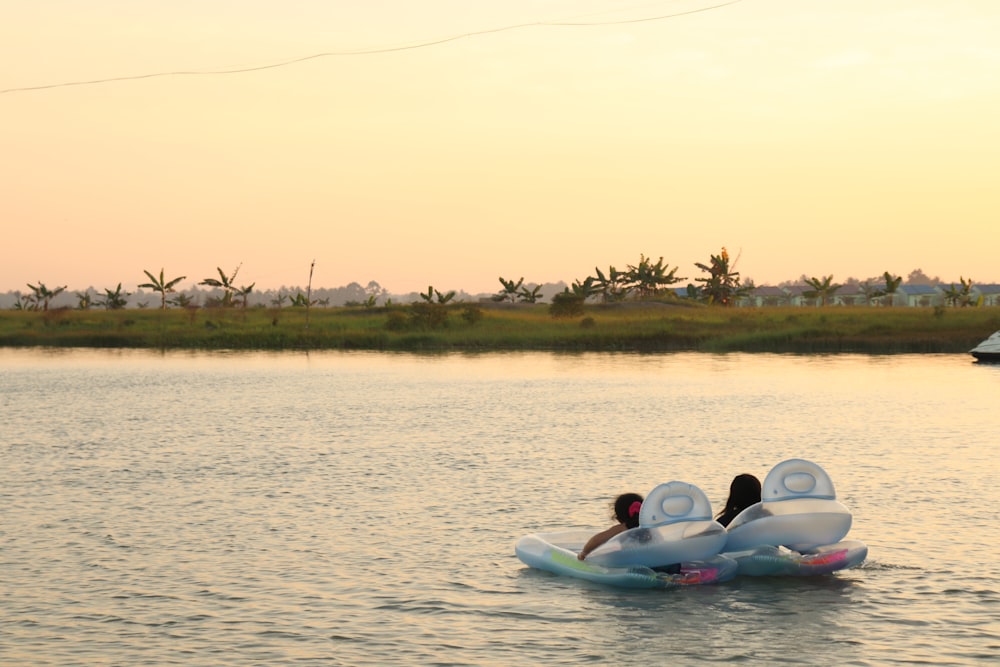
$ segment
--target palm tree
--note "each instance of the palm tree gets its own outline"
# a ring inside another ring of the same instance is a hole
[[[220,279],[210,278],[206,278],[197,284],[204,285],[223,289],[224,292],[221,304],[224,308],[233,306],[233,298],[235,289],[234,282],[240,268],[241,264],[236,267],[231,276],[227,276],[219,266],[217,269]]]
[[[839,284],[832,284],[833,275],[832,274],[821,279],[814,277],[806,280],[806,283],[814,289],[804,291],[803,294],[806,298],[818,298],[820,306],[827,305],[835,292],[843,286]]]
[[[174,286],[187,276],[182,276],[169,281],[165,281],[163,268],[162,267],[158,279],[146,269],[144,272],[149,278],[151,282],[138,285],[139,288],[149,288],[161,294],[161,310],[165,310],[167,303],[166,294],[175,292]]]

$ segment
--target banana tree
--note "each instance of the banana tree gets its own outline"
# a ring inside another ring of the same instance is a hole
[[[731,265],[727,249],[723,247],[719,255],[710,255],[710,264],[694,263],[698,268],[710,275],[706,278],[695,278],[696,281],[703,283],[701,291],[703,297],[709,304],[714,303],[726,306],[732,306],[738,298],[749,293],[752,287],[741,285],[739,272],[735,271],[735,260]]]
[[[245,309],[247,307],[248,297],[255,285],[253,282],[250,286],[243,286],[233,289],[233,293],[235,297],[239,297],[241,300],[241,307]]]
[[[804,281],[813,289],[803,291],[803,296],[812,299],[814,298],[819,300],[819,305],[824,306],[828,304],[836,291],[840,289],[842,284],[832,284],[833,274],[820,278],[813,277]]]
[[[957,287],[953,282],[950,288],[945,288],[945,300],[953,306],[960,306],[964,307],[972,305],[972,298],[971,291],[973,282],[970,278],[967,282],[963,277],[960,277],[960,283],[961,287]]]
[[[612,301],[622,301],[628,292],[628,281],[626,273],[618,271],[614,266],[610,266],[607,275],[595,266],[596,275],[593,279],[593,284],[596,289],[597,293],[601,294],[602,301],[606,303]]]
[[[219,266],[217,269],[220,279],[211,278],[207,278],[203,280],[198,284],[217,288],[221,288],[224,292],[221,304],[224,307],[230,307],[234,305],[235,279],[242,265],[238,265],[231,276],[227,276]]]
[[[39,306],[43,311],[47,311],[50,303],[53,298],[57,296],[65,290],[67,286],[58,287],[51,290],[39,281],[37,285],[26,284],[34,292],[30,298],[36,306],[37,310]]]
[[[105,297],[97,303],[102,306],[107,310],[113,310],[124,309],[127,305],[127,298],[131,293],[122,291],[121,283],[119,283],[114,291],[105,288]]]
[[[887,271],[882,275],[886,285],[882,291],[883,295],[887,297],[888,306],[893,306],[894,296],[902,280],[902,276],[893,276]]]
[[[93,295],[88,291],[74,293],[78,302],[77,309],[82,310],[89,310],[94,304]]]
[[[668,270],[668,265],[664,264],[663,257],[660,257],[657,263],[652,263],[650,259],[640,253],[640,262],[636,265],[628,265],[625,275],[625,280],[628,286],[635,289],[640,299],[655,296],[661,289],[685,279],[675,276],[678,267]]]
[[[582,281],[578,280],[580,279],[575,280],[568,290],[574,295],[582,298],[584,301],[588,298],[596,294],[598,290],[594,283],[594,277],[589,276]]]
[[[518,281],[510,280],[505,280],[502,276],[498,278],[504,289],[494,296],[492,300],[499,301],[506,301],[515,302],[518,298],[519,292],[525,279],[522,276]]]
[[[138,285],[139,288],[148,288],[161,294],[161,310],[165,310],[167,303],[167,293],[173,293],[175,285],[187,277],[183,276],[167,281],[165,280],[163,267],[161,270],[158,278],[145,269],[144,272],[151,282]]]
[[[518,295],[518,300],[527,303],[536,303],[540,297],[541,285],[537,285],[530,290],[526,287],[522,287]]]
[[[419,293],[421,298],[428,303],[434,303],[436,297],[436,303],[441,304],[445,304],[452,300],[457,293],[453,290],[452,290],[444,294],[430,286],[428,286],[427,294]]]
[[[859,283],[859,289],[866,301],[866,305],[871,305],[874,300],[884,295],[883,290],[876,285],[872,284],[870,280],[866,280],[866,281]]]

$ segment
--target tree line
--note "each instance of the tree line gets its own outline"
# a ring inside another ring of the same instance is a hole
[[[679,268],[640,254],[639,261],[620,270],[613,265],[604,270],[596,266],[593,274],[576,280],[551,297],[554,306],[575,310],[587,301],[612,302],[630,300],[645,300],[677,295],[674,286],[689,279],[678,275]],[[683,297],[705,304],[726,307],[751,294],[757,287],[751,279],[743,280],[727,250],[724,246],[718,254],[710,254],[708,261],[693,264],[701,273],[685,286]],[[305,292],[298,288],[269,291],[267,302],[256,305],[280,307],[330,306],[335,292],[344,306],[372,307],[393,304],[387,291],[373,280],[365,288],[356,283],[333,290],[317,290],[314,298],[311,284],[313,263],[310,269],[310,283]],[[896,293],[903,279],[887,270],[880,278],[861,281],[850,279],[845,284],[835,283],[833,275],[800,278],[800,282],[809,288],[801,293],[821,306],[831,303],[837,291],[853,282],[869,304]],[[237,278],[242,265],[238,265],[231,273],[217,267],[216,274],[202,279],[196,285],[209,288],[201,307],[247,308],[256,283],[241,284]],[[147,281],[137,286],[159,296],[159,309],[197,307],[196,295],[175,289],[186,276],[168,278],[162,267],[158,274],[144,270]],[[132,293],[123,290],[120,282],[115,289],[105,289],[103,294],[89,290],[74,293],[77,309],[101,308],[115,310],[126,308]],[[39,281],[27,284],[30,293],[15,292],[14,310],[48,310],[54,299],[65,292],[66,286],[51,288]],[[524,277],[514,280],[500,276],[501,289],[489,298],[495,302],[536,303],[543,298],[541,285],[526,285]],[[946,301],[954,305],[973,305],[971,293],[973,281],[962,277],[959,284],[944,289]],[[429,285],[427,292],[410,294],[422,302],[444,304],[456,299],[456,291],[442,292]],[[908,278],[912,284],[933,282],[917,268]],[[142,309],[151,305],[145,300],[136,305]]]

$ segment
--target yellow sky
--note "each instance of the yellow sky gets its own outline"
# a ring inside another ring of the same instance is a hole
[[[240,284],[256,282],[259,289],[306,284],[311,260],[316,259],[315,287],[374,280],[393,293],[427,289],[497,292],[499,276],[539,283],[582,279],[599,267],[635,265],[641,254],[663,260],[688,279],[701,274],[694,266],[727,245],[743,274],[761,284],[832,273],[838,281],[921,269],[946,281],[1000,282],[995,254],[1000,235],[1000,4],[993,0],[746,0],[691,14],[725,1],[508,0],[503,3],[433,0],[332,1],[100,0],[95,2],[6,0],[0,32],[0,210],[3,232],[0,291],[24,289],[26,282],[101,288],[145,282],[144,269],[188,276],[182,287],[242,264]],[[183,71],[247,69],[330,52],[303,62],[240,74],[181,74],[28,90],[38,86]]]

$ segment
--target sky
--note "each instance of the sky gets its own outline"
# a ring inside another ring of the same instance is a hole
[[[375,281],[392,294],[428,289],[498,292],[499,278],[571,283],[603,270],[660,258],[690,282],[725,245],[742,276],[761,284],[829,274],[838,282],[920,270],[946,281],[1000,282],[996,251],[1000,233],[1000,4],[993,0],[673,0],[631,3],[608,0],[421,0],[142,0],[5,0],[0,34],[0,291],[26,290],[26,284],[130,289],[163,268],[167,279],[186,275],[182,288],[240,267],[237,283],[263,289],[306,285],[315,259],[314,288]]]

